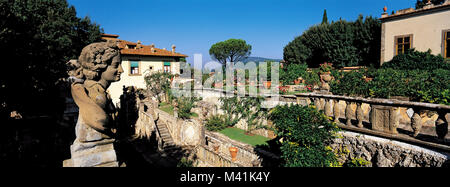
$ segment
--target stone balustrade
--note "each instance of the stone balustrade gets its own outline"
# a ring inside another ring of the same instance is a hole
[[[313,104],[317,109],[322,111],[342,128],[349,130],[406,141],[431,147],[450,151],[448,132],[450,106],[446,105],[396,100],[367,98],[330,95],[315,93],[301,93],[296,94],[297,100],[297,104],[304,105],[308,105]],[[425,126],[430,127],[436,131],[432,134],[423,132],[421,128]],[[400,112],[406,113],[409,119],[403,120],[404,115]],[[403,121],[403,127],[399,124]]]

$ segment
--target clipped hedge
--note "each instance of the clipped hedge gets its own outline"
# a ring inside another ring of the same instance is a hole
[[[393,96],[400,96],[409,97],[411,101],[416,101],[434,103],[449,105],[450,97],[450,70],[438,69],[430,71],[418,70],[399,70],[388,68],[384,68],[370,73],[374,77],[372,81],[368,82],[364,80],[364,76],[369,76],[367,72],[360,72],[356,71],[343,73],[341,77],[335,77],[335,79],[330,85],[332,93],[340,95],[358,96],[380,98],[390,98]]]
[[[389,68],[399,70],[417,70],[432,71],[436,69],[443,69],[450,70],[450,64],[440,55],[435,55],[431,54],[431,50],[424,52],[417,51],[414,49],[409,49],[406,53],[395,56],[392,60],[383,64],[382,67],[384,70]]]

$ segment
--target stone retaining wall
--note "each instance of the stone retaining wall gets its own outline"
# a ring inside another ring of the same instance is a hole
[[[244,143],[237,141],[231,139],[226,136],[219,133],[213,132],[206,132],[205,134],[206,140],[205,144],[197,148],[197,157],[199,165],[198,166],[222,167],[223,165],[227,165],[243,167],[262,167],[260,166],[271,167],[266,163],[273,163],[275,167],[275,162],[270,162],[273,160],[277,160],[280,158],[273,154]],[[238,148],[237,159],[234,163],[231,161],[231,157],[229,149],[230,147],[234,147]],[[213,148],[218,147],[217,151]]]
[[[400,142],[368,135],[344,131],[339,134],[343,136],[341,138],[337,138],[331,146],[335,150],[348,150],[349,153],[341,157],[339,161],[344,162],[350,160],[353,158],[362,158],[371,162],[371,166],[376,167],[440,167],[449,162],[449,153],[446,153],[424,148],[417,146]]]
[[[158,117],[158,123],[163,122],[167,127],[175,144],[182,146],[193,146],[201,144],[203,140],[204,132],[204,127],[198,121],[194,119],[182,120],[175,117],[159,109],[155,109],[155,112]]]

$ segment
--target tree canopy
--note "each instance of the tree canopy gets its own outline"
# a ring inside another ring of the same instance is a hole
[[[221,64],[226,65],[227,62],[231,62],[231,64],[235,62],[240,61],[250,56],[252,47],[249,43],[248,45],[245,40],[239,39],[230,39],[225,41],[216,43],[217,44],[212,45],[209,51],[211,57],[215,59],[221,63]]]
[[[102,30],[97,24],[91,22],[88,17],[82,18],[77,18],[74,6],[69,6],[66,0],[16,0],[14,1],[0,1],[0,24],[2,29],[0,31],[0,49],[3,55],[3,66],[0,70],[0,105],[1,117],[11,111],[16,110],[22,113],[29,113],[34,114],[38,113],[45,114],[56,111],[63,111],[55,105],[62,103],[55,101],[61,93],[57,84],[58,80],[67,77],[67,71],[66,62],[77,57],[80,54],[83,47],[93,42],[100,41]]]
[[[297,37],[284,48],[284,59],[287,64],[301,64],[306,63],[311,67],[316,67],[325,62],[333,63],[337,67],[378,64],[380,52],[381,23],[378,19],[371,17],[364,18],[361,14],[355,22],[349,22],[342,20],[328,24],[321,24],[313,26],[304,32],[301,36]]]
[[[418,9],[423,7],[427,4],[428,0],[417,0],[416,5],[416,9]],[[444,2],[446,1],[444,0],[431,0],[431,3],[435,5],[438,5],[443,3]]]

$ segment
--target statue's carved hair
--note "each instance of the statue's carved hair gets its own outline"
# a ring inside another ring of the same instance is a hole
[[[113,58],[120,54],[120,50],[118,46],[116,41],[108,41],[106,42],[93,43],[83,48],[80,56],[79,57],[78,62],[80,66],[76,71],[76,77],[80,79],[97,80],[99,79],[102,72],[106,70],[107,66],[111,64]]]

